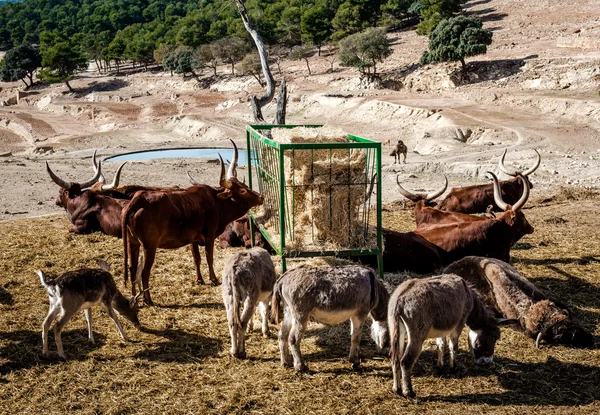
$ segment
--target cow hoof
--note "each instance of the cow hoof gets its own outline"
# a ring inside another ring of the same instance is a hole
[[[196,284],[199,285],[205,285],[205,284],[204,280],[196,280]]]
[[[211,280],[211,283],[215,286],[221,285],[220,284],[220,282],[219,281],[215,279],[216,280]]]
[[[352,363],[352,370],[358,373],[362,373],[363,371],[363,369],[360,363],[360,362],[358,363]]]

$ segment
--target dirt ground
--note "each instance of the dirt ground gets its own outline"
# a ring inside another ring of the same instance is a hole
[[[427,403],[411,405],[390,395],[389,360],[377,357],[366,375],[370,388],[361,388],[364,378],[346,372],[346,363],[338,363],[303,382],[276,365],[276,343],[252,337],[251,361],[241,362],[226,359],[227,331],[218,288],[192,287],[191,281],[181,282],[180,274],[192,275],[188,251],[162,252],[167,258],[156,270],[156,281],[176,275],[180,295],[160,287],[161,307],[142,310],[153,332],[133,335],[139,343],[121,345],[107,320],[94,330],[109,338],[96,347],[86,344],[83,317],[66,329],[65,348],[75,359],[67,363],[41,361],[39,327],[45,312],[44,295],[33,273],[34,268],[55,267],[56,271],[90,264],[93,258],[109,255],[120,264],[120,242],[100,235],[77,236],[68,234],[66,219],[54,202],[58,191],[44,170],[46,160],[61,177],[81,182],[92,176],[91,155],[95,149],[101,157],[144,149],[186,147],[229,147],[230,138],[245,147],[245,125],[252,123],[248,96],[263,93],[254,78],[229,75],[225,65],[209,88],[157,70],[145,72],[129,68],[121,74],[99,75],[91,68],[71,82],[76,92],[67,94],[65,85],[37,86],[15,98],[22,84],[0,84],[0,111],[0,246],[0,310],[9,316],[0,328],[0,412],[22,413],[39,408],[85,413],[284,412],[297,408],[313,413],[386,413],[395,410],[446,412],[447,408],[462,412],[535,412],[570,413],[577,404],[582,412],[598,412],[599,351],[571,351],[562,347],[534,351],[529,340],[514,331],[500,347],[500,362],[490,375],[478,372],[464,359],[458,375],[432,376],[433,351],[416,376]],[[326,56],[310,58],[311,77],[303,61],[285,61],[280,65],[289,87],[288,124],[328,124],[342,127],[346,132],[381,141],[402,139],[409,148],[407,164],[393,164],[390,145],[383,145],[383,198],[393,215],[404,217],[401,231],[412,230],[409,212],[397,209],[396,177],[412,192],[438,189],[446,173],[451,187],[486,182],[485,171],[498,172],[497,162],[504,149],[508,149],[507,165],[522,169],[533,164],[537,148],[543,163],[531,178],[534,185],[527,215],[533,215],[536,232],[519,245],[514,265],[549,294],[565,299],[587,326],[599,336],[600,273],[598,254],[597,192],[600,181],[600,1],[537,2],[510,0],[480,0],[467,2],[468,13],[479,16],[495,35],[487,55],[468,59],[467,79],[460,82],[459,64],[416,66],[428,40],[409,30],[389,34],[395,51],[379,68],[383,82],[367,85],[354,70],[336,65],[331,73]],[[188,186],[188,170],[197,180],[216,185],[219,172],[214,160],[180,159],[129,162],[123,171],[122,184]],[[346,347],[346,329],[331,328],[309,341],[317,373],[347,353],[336,349],[338,342]],[[39,389],[43,383],[55,391],[70,389],[69,399],[46,398]],[[81,395],[93,395],[94,408],[81,406]],[[110,181],[118,164],[108,162],[103,167]],[[283,398],[286,410],[262,404]],[[274,102],[265,109],[267,120],[274,118]],[[137,406],[149,402],[151,394],[157,399],[153,408]],[[138,371],[133,380],[122,377],[121,372]],[[220,251],[216,270],[220,270],[226,254]],[[337,399],[325,396],[324,389],[338,392]],[[81,383],[66,377],[86,373]],[[551,221],[559,217],[568,222],[561,227]],[[366,353],[370,359],[375,351],[369,342]],[[28,308],[29,298],[35,298],[35,309]],[[358,388],[365,393],[357,397],[350,393]],[[126,390],[125,397],[117,399],[115,392]],[[31,402],[24,400],[30,394],[40,394]],[[63,249],[40,253],[54,245]],[[556,375],[564,384],[550,380]]]

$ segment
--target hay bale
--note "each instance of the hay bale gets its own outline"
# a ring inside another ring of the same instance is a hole
[[[293,250],[330,250],[356,248],[373,248],[377,246],[376,235],[366,229],[364,224],[359,220],[361,208],[364,208],[365,195],[371,180],[367,172],[367,152],[362,149],[326,149],[318,150],[293,149],[284,151],[286,187],[285,202],[287,211],[293,213],[293,221],[287,224],[294,233],[286,238],[286,247]],[[348,142],[347,134],[343,130],[333,127],[324,127],[316,128],[299,127],[291,129],[277,128],[272,130],[272,139],[280,143],[333,143]],[[279,237],[275,231],[278,227],[271,219],[264,216],[259,209],[258,216],[263,218],[263,224],[272,236]]]

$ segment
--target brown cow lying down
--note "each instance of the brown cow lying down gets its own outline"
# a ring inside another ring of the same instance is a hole
[[[232,247],[244,247],[248,249],[252,248],[252,244],[250,230],[249,215],[246,215],[228,224],[224,231],[218,237],[220,246],[223,248]],[[271,255],[276,253],[260,232],[255,227],[255,246],[261,247],[267,250]]]
[[[592,347],[594,342],[592,334],[586,331],[573,321],[568,310],[560,307],[550,300],[531,282],[519,274],[515,268],[501,260],[474,256],[469,256],[455,262],[446,268],[443,272],[457,274],[472,284],[480,293],[488,305],[504,318],[518,319],[522,328],[528,336],[536,339],[536,344],[538,348],[541,340],[554,344],[562,344],[577,347]]]

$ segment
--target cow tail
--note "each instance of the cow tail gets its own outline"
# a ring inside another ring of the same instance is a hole
[[[121,214],[121,225],[124,254],[123,255],[124,260],[123,269],[123,286],[126,287],[127,283],[129,270],[128,263],[128,256],[129,252],[128,247],[128,223],[129,219],[131,202],[126,205]]]
[[[280,291],[282,285],[277,282],[274,287],[271,302],[271,315],[277,325],[280,323],[279,319],[281,307],[281,295]]]
[[[241,327],[240,320],[240,308],[239,293],[237,289],[236,279],[234,275],[233,277],[229,279],[230,287],[232,294],[233,306],[232,304],[233,312],[233,317],[234,325],[239,328]]]

